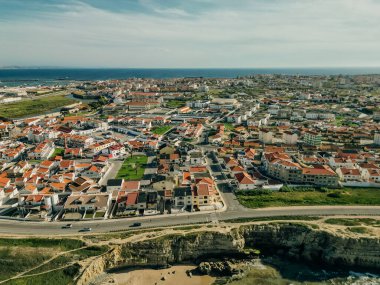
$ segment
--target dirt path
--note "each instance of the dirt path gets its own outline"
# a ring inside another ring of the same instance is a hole
[[[19,273],[16,275],[12,277],[5,280],[0,281],[0,284],[2,284],[14,279],[19,279],[17,278],[32,276],[39,275],[53,271],[60,269],[58,268],[57,268],[43,272],[30,275],[25,275],[28,273],[45,265],[49,263],[60,256],[83,249],[87,248],[90,246],[86,246],[79,248],[63,252],[61,252],[55,255],[49,259],[38,265],[23,272]],[[65,265],[63,268],[67,267],[69,265]]]

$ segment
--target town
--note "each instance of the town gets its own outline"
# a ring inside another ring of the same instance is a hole
[[[380,75],[337,76],[255,75],[231,79],[191,78],[165,79],[134,79],[85,82],[75,81],[64,85],[28,87],[22,86],[0,88],[3,106],[38,100],[57,93],[70,96],[71,103],[38,116],[14,117],[10,114],[2,115],[0,126],[0,214],[3,218],[39,221],[63,221],[109,219],[189,213],[223,211],[227,208],[224,193],[259,193],[315,189],[322,191],[345,188],[380,189]]]

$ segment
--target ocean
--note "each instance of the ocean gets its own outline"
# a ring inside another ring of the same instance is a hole
[[[152,69],[130,68],[45,68],[23,69],[0,69],[0,86],[37,85],[55,85],[59,84],[63,85],[70,81],[81,81],[100,80],[117,79],[140,78],[154,78],[158,79],[192,77],[217,78],[235,78],[241,76],[260,74],[310,75],[335,75],[342,74],[346,75],[365,74],[380,74],[380,67],[378,68],[268,68],[234,69],[211,68],[203,69]]]

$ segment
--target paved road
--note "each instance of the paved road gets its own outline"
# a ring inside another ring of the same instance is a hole
[[[220,221],[238,218],[253,218],[283,216],[324,216],[343,215],[380,216],[380,206],[367,207],[365,206],[316,206],[314,207],[294,207],[278,208],[248,209],[228,210],[224,212],[199,213],[170,215],[137,218],[113,220],[106,220],[73,222],[73,228],[69,229],[60,229],[64,222],[50,222],[52,223],[36,222],[12,221],[0,220],[0,234],[21,235],[76,235],[82,227],[92,227],[92,232],[101,233],[122,230],[131,229],[130,226],[137,220],[142,222],[142,228],[147,227],[153,227],[170,226],[194,223],[204,223],[211,222],[216,220]],[[226,200],[227,204],[234,200],[230,197]]]

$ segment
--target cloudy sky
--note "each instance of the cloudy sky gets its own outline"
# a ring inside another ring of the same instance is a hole
[[[83,67],[246,67],[359,67],[380,66],[380,0],[0,0],[0,65]]]

